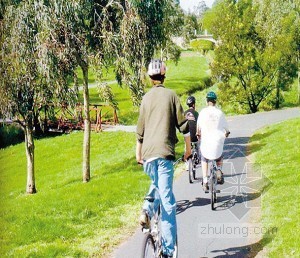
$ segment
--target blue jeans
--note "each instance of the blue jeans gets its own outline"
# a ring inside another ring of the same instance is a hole
[[[153,213],[157,210],[159,203],[159,198],[161,202],[161,221],[162,241],[162,245],[163,253],[169,255],[173,255],[175,243],[176,243],[177,230],[176,219],[176,201],[173,192],[173,179],[174,173],[173,162],[162,158],[159,158],[152,161],[144,163],[144,170],[147,175],[151,178],[151,185],[148,194],[158,200],[154,204],[154,211],[151,207],[151,203],[147,201],[144,202],[143,209],[147,210],[150,217],[153,217]],[[159,189],[158,190],[159,196],[155,196],[155,188]]]

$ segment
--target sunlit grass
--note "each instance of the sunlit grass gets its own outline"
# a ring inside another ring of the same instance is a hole
[[[108,252],[138,226],[138,216],[141,208],[143,197],[146,193],[149,185],[149,180],[135,160],[135,133],[113,132],[92,133],[91,150],[91,182],[82,184],[82,132],[74,132],[67,135],[35,141],[35,168],[37,194],[29,195],[25,194],[26,184],[26,164],[24,144],[20,144],[0,150],[1,175],[0,180],[0,225],[1,229],[0,238],[0,257],[85,257],[92,256],[101,257]],[[183,153],[182,136],[181,143],[177,146],[178,156]]]
[[[299,213],[300,206],[299,203],[299,194],[300,176],[299,172],[300,156],[300,118],[268,127],[259,131],[252,137],[250,146],[251,152],[255,154],[255,159],[256,167],[260,168],[264,175],[273,185],[262,195],[262,223],[265,228],[272,228],[276,229],[276,234],[265,234],[262,242],[268,253],[268,257],[297,257],[300,252],[300,237],[298,232],[300,232]]]
[[[56,255],[74,257],[79,256],[83,257],[93,253],[103,253],[109,246],[109,236],[117,234],[120,229],[125,227],[129,230],[136,225],[136,218],[142,198],[148,186],[148,178],[141,172],[141,168],[136,165],[134,154],[135,137],[133,133],[108,133],[92,134],[91,161],[92,180],[84,185],[81,181],[82,147],[83,136],[81,132],[54,138],[50,138],[36,141],[36,184],[38,193],[34,195],[25,195],[26,177],[25,153],[23,143],[0,151],[1,173],[0,183],[1,187],[1,246],[0,257],[52,257]],[[101,248],[102,244],[106,248]]]

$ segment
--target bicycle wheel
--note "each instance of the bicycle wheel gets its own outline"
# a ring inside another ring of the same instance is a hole
[[[175,249],[173,254],[173,258],[178,258],[178,238],[176,237]]]
[[[142,251],[141,258],[151,258],[155,257],[156,250],[155,243],[151,234],[149,233],[148,232],[145,236],[143,243],[143,247]]]
[[[193,168],[192,159],[190,159],[186,162],[188,162],[189,178],[189,183],[193,183]]]
[[[214,210],[215,210],[216,194],[215,189],[215,185],[214,181],[215,179],[213,176],[210,181],[210,185],[211,197],[211,209]]]
[[[194,159],[193,158],[192,167],[192,172],[193,180],[196,180],[196,166],[197,166]]]

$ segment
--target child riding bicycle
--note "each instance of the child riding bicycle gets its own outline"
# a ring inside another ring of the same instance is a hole
[[[194,96],[189,96],[186,101],[186,103],[189,108],[184,113],[187,120],[188,120],[190,135],[192,147],[193,147],[196,149],[197,157],[196,163],[198,164],[199,160],[197,159],[200,157],[199,152],[199,141],[197,137],[197,122],[199,114],[196,110],[195,108],[196,102],[196,100]],[[188,163],[187,165],[187,171],[188,169]]]

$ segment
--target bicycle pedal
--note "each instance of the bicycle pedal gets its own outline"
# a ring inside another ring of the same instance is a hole
[[[147,196],[143,199],[150,202],[154,202],[155,198],[151,196]]]
[[[206,190],[203,192],[208,193],[209,193],[209,190]]]
[[[220,193],[221,191],[220,190],[216,190],[216,193]]]

